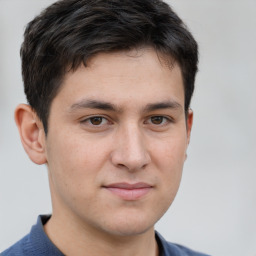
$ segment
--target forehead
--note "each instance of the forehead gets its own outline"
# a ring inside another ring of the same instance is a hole
[[[81,65],[77,70],[68,72],[64,79],[62,87],[56,98],[60,98],[69,104],[74,104],[74,101],[78,101],[88,97],[92,100],[110,101],[117,104],[128,104],[132,103],[141,104],[147,104],[154,100],[158,102],[172,100],[176,101],[183,106],[184,104],[184,91],[180,66],[176,62],[171,63],[169,58],[164,58],[151,48],[144,48],[139,50],[111,52],[112,53],[100,53],[90,59],[87,66]]]

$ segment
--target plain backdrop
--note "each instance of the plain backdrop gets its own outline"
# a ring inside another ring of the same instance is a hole
[[[174,0],[169,2],[188,26],[199,43],[200,51],[200,70],[197,77],[195,94],[192,102],[195,118],[188,158],[185,164],[183,178],[179,192],[172,206],[155,228],[167,239],[216,256],[256,256],[256,172],[255,168],[256,146],[256,99],[256,0]],[[53,2],[52,0],[0,0],[0,251],[8,247],[27,233],[35,222],[38,214],[51,213],[51,206],[46,167],[33,164],[23,151],[13,117],[14,108],[18,103],[25,102],[20,67],[19,50],[25,25],[46,6]]]

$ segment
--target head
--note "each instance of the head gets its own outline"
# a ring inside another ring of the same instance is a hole
[[[171,67],[176,62],[181,69],[183,78],[185,110],[187,114],[193,92],[198,59],[196,42],[182,21],[168,5],[160,0],[132,0],[112,0],[108,1],[100,0],[91,1],[85,0],[61,0],[50,6],[28,24],[24,36],[24,41],[21,48],[22,70],[25,92],[28,102],[42,122],[46,133],[48,128],[48,118],[52,101],[60,89],[66,73],[71,70],[75,71],[82,64],[86,67],[89,59],[98,53],[119,51],[151,47],[165,59]]]
[[[78,229],[83,226],[84,230],[103,231],[107,234],[127,236],[140,234],[152,229],[157,220],[163,215],[173,201],[179,186],[191,130],[193,115],[189,108],[197,67],[197,44],[180,19],[166,3],[156,0],[93,0],[62,0],[49,7],[28,24],[21,52],[24,83],[29,106],[17,107],[16,118],[24,147],[32,161],[38,164],[47,163],[53,204],[53,222],[56,215],[64,224],[67,217]]]

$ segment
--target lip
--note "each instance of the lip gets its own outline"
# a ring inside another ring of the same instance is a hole
[[[123,182],[125,183],[115,183],[104,186],[102,187],[109,191],[113,194],[123,199],[123,200],[132,201],[138,200],[143,197],[150,192],[153,188],[153,186],[149,184],[142,182],[132,184]]]

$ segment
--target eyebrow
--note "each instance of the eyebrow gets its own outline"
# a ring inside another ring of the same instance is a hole
[[[162,109],[167,109],[182,110],[183,108],[181,104],[176,101],[172,100],[170,100],[166,101],[157,103],[147,104],[145,108],[144,107],[144,112],[148,112],[157,110]]]
[[[87,108],[94,109],[99,109],[104,110],[117,112],[121,112],[121,108],[120,108],[109,102],[106,102],[99,100],[84,99],[74,104],[69,108],[70,113],[76,110]],[[161,109],[167,109],[182,110],[183,108],[181,104],[176,101],[172,100],[168,100],[168,101],[152,103],[148,104],[143,108],[143,112],[149,112]]]
[[[94,109],[98,109],[112,111],[117,111],[117,108],[112,104],[108,102],[100,101],[96,100],[84,99],[78,102],[73,104],[70,108],[70,112],[73,112],[75,110],[87,108]]]

